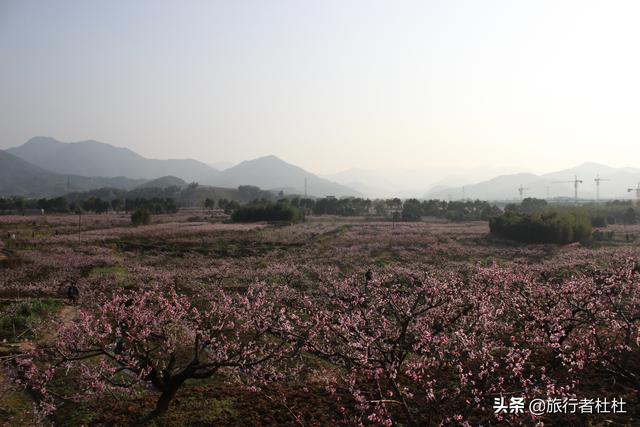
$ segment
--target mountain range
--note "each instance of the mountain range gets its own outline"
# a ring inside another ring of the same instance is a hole
[[[187,159],[172,159],[164,160],[148,159],[126,148],[117,147],[107,144],[91,140],[71,143],[64,143],[48,137],[34,137],[22,145],[5,151],[44,169],[61,174],[71,174],[85,176],[96,176],[107,177],[124,176],[135,179],[153,179],[165,176],[176,176],[188,181],[209,183],[221,172],[197,160]]]
[[[501,200],[516,200],[520,199],[519,188],[523,189],[523,197],[551,198],[573,198],[575,190],[573,180],[578,179],[578,197],[582,199],[596,199],[598,195],[598,186],[595,179],[600,177],[599,190],[599,197],[603,199],[627,199],[635,196],[635,192],[629,192],[628,189],[637,187],[640,183],[640,168],[616,168],[593,162],[587,162],[576,167],[555,172],[540,175],[525,173],[501,175],[491,179],[473,184],[463,186],[441,186],[432,189],[423,196],[427,198],[450,199],[457,200],[462,199]]]
[[[148,159],[130,150],[91,140],[71,143],[61,142],[49,137],[34,137],[22,145],[4,151],[1,159],[0,194],[20,194],[34,196],[47,196],[64,194],[69,176],[71,191],[81,191],[106,186],[129,189],[133,186],[142,185],[148,181],[164,177],[220,187],[236,188],[241,185],[254,185],[266,190],[274,190],[288,193],[305,194],[305,182],[308,195],[319,197],[330,195],[338,197],[361,195],[356,190],[320,177],[274,156],[267,156],[243,162],[221,171],[197,160],[189,159],[172,159],[166,160]]]
[[[29,197],[52,196],[61,195],[73,191],[84,191],[104,187],[112,187],[126,189],[132,189],[144,183],[144,180],[138,180],[122,177],[105,178],[93,177],[85,177],[71,174],[65,175],[45,170],[7,152],[0,150],[0,196],[21,195]]]
[[[223,162],[215,163],[225,167],[223,171],[195,159],[172,159],[166,160],[148,159],[130,150],[91,140],[71,143],[66,143],[47,137],[34,137],[22,145],[0,152],[0,196],[19,195],[34,197],[62,195],[70,191],[83,191],[105,187],[131,189],[142,186],[186,186],[189,181],[220,188],[236,188],[241,185],[254,185],[264,190],[281,191],[287,194],[306,194],[318,197],[328,196],[409,197],[446,199],[519,200],[519,187],[524,197],[557,198],[574,197],[574,177],[581,181],[578,186],[579,197],[583,199],[596,199],[596,179],[601,176],[599,190],[601,199],[633,198],[636,193],[626,191],[640,184],[640,168],[615,168],[591,162],[572,168],[546,174],[521,173],[503,174],[461,187],[464,177],[450,174],[446,178],[438,177],[435,170],[392,170],[380,172],[361,169],[352,169],[336,174],[319,176],[284,161],[275,156],[267,156],[245,161],[233,166]],[[472,171],[471,176],[488,177],[496,170]],[[424,188],[430,182],[437,182],[429,191]]]
[[[491,166],[461,167],[449,164],[433,164],[423,167],[404,168],[392,167],[381,169],[372,169],[352,168],[337,173],[322,175],[323,178],[348,186],[371,198],[420,198],[437,187],[445,188],[465,185],[469,183],[485,181],[499,175],[520,172],[515,168],[508,168]]]

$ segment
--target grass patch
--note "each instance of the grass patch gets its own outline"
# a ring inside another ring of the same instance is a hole
[[[48,299],[35,299],[9,303],[0,309],[0,338],[5,339],[15,339],[21,335],[26,336],[31,334],[26,333],[36,322],[56,311],[61,307],[62,303],[60,300]]]
[[[393,263],[402,260],[396,250],[389,246],[385,248],[377,248],[370,251],[370,257],[372,260],[374,265],[381,268]]]
[[[125,268],[117,266],[112,266],[108,267],[93,267],[89,273],[89,277],[94,277],[92,278],[99,277],[110,276],[118,278],[125,278],[128,276],[128,272]]]

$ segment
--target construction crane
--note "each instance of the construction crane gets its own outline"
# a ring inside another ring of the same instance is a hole
[[[529,190],[529,188],[524,188],[521,183],[519,189],[518,187],[518,191],[520,198],[521,202],[523,198],[523,196],[525,191]]]
[[[611,181],[608,179],[600,178],[598,173],[598,175],[594,180],[596,184],[596,202],[599,202],[600,196],[600,182],[605,181]]]
[[[636,188],[628,188],[627,191],[629,192],[633,192],[634,190],[636,194],[636,198],[640,203],[640,182],[639,182]]]
[[[553,183],[566,183],[573,184],[574,186],[574,198],[576,205],[578,201],[578,186],[583,183],[583,181],[578,179],[576,175],[574,175],[574,180],[568,181],[553,181]]]

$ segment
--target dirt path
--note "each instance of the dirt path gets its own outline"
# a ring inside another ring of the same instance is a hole
[[[46,345],[51,345],[55,343],[57,333],[61,328],[62,326],[70,324],[78,316],[79,310],[78,306],[74,305],[65,304],[51,321],[52,327],[48,328],[45,333],[38,338],[38,343]]]
[[[78,314],[78,307],[73,305],[66,305],[59,311],[58,317],[62,324],[68,324],[76,318]]]

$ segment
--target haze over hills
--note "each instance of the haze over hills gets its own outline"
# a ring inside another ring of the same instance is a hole
[[[236,187],[240,185],[256,185],[264,189],[272,189],[281,190],[286,193],[293,193],[304,194],[305,177],[307,182],[307,193],[316,196],[325,196],[332,195],[337,197],[346,196],[356,196],[360,195],[357,191],[346,186],[338,184],[312,174],[297,166],[288,163],[274,156],[266,156],[254,160],[244,161],[237,165],[225,170],[221,173],[217,184],[224,187]]]
[[[138,180],[122,177],[107,178],[87,177],[72,175],[63,175],[48,171],[27,162],[5,151],[0,150],[0,196],[21,195],[32,197],[48,196],[49,197],[63,195],[70,191],[85,191],[105,187],[112,187],[126,189],[132,189],[142,184],[145,180]]]
[[[323,175],[324,178],[340,183],[354,189],[367,196],[374,196],[382,197],[393,194],[398,194],[406,189],[399,185],[392,182],[378,172],[364,169],[353,168],[338,173]]]
[[[7,151],[35,165],[47,170],[63,174],[72,174],[86,176],[100,176],[109,177],[124,176],[136,179],[153,179],[170,175],[176,176],[188,181],[207,182],[214,180],[219,171],[199,161],[190,159],[173,159],[165,160],[147,159],[130,150],[91,140],[71,143],[66,143],[47,137],[34,137],[21,146],[8,149]]]
[[[220,162],[209,163],[208,165],[211,167],[220,171],[222,171],[231,167],[235,165],[235,163],[226,161],[218,161]]]
[[[319,197],[330,195],[338,197],[360,195],[357,191],[346,186],[326,180],[273,156],[269,156],[247,161],[221,171],[199,161],[191,159],[177,159],[164,160],[148,159],[128,149],[90,140],[72,143],[66,143],[47,137],[35,137],[20,146],[9,149],[8,152],[42,169],[60,174],[113,177],[124,176],[137,179],[152,180],[164,177],[171,177],[185,181],[221,187],[236,188],[241,185],[254,185],[266,190],[275,189],[290,193],[305,194],[304,182],[307,178],[307,194]]]
[[[604,199],[627,199],[636,196],[626,190],[640,183],[640,168],[614,168],[590,161],[573,168],[540,175],[529,173],[503,174],[462,186],[472,176],[487,176],[491,170],[469,172],[447,169],[448,175],[438,177],[436,169],[402,171],[398,170],[376,171],[355,168],[339,173],[321,177],[273,156],[267,156],[245,161],[221,171],[196,160],[158,160],[145,158],[130,150],[94,141],[64,143],[48,137],[37,137],[20,146],[1,153],[0,193],[5,195],[16,194],[35,196],[65,194],[67,187],[67,176],[70,175],[71,191],[80,191],[108,186],[116,188],[129,189],[138,186],[153,187],[184,186],[193,181],[222,188],[236,188],[241,185],[253,185],[265,190],[282,191],[286,194],[304,194],[306,178],[308,196],[322,197],[330,195],[338,197],[350,196],[454,199],[519,200],[518,187],[525,187],[524,196],[544,198],[573,197],[573,184],[568,182],[575,176],[584,182],[579,185],[579,198],[596,199],[595,177],[599,175],[603,180],[600,185],[600,197]]]
[[[521,185],[525,188],[524,197],[550,198],[565,197],[574,198],[574,185],[571,181],[576,177],[583,182],[578,185],[578,196],[582,199],[596,199],[596,187],[595,178],[599,176],[603,179],[600,183],[600,199],[627,199],[636,197],[634,193],[629,193],[627,189],[636,187],[640,181],[640,168],[615,168],[592,162],[587,162],[576,167],[540,175],[530,173],[502,175],[489,180],[464,186],[464,198],[488,200],[518,200],[520,196],[518,190]],[[430,191],[423,197],[430,198],[450,199],[458,200],[463,197],[463,186],[441,187]]]
[[[355,189],[370,198],[387,198],[391,197],[410,198],[422,198],[425,194],[438,188],[445,188],[464,185],[471,183],[484,181],[499,175],[522,172],[514,168],[504,168],[487,166],[470,168],[444,164],[439,164],[420,168],[403,169],[399,168],[392,168],[377,170],[372,170],[353,168],[333,174],[323,175],[323,177]]]

